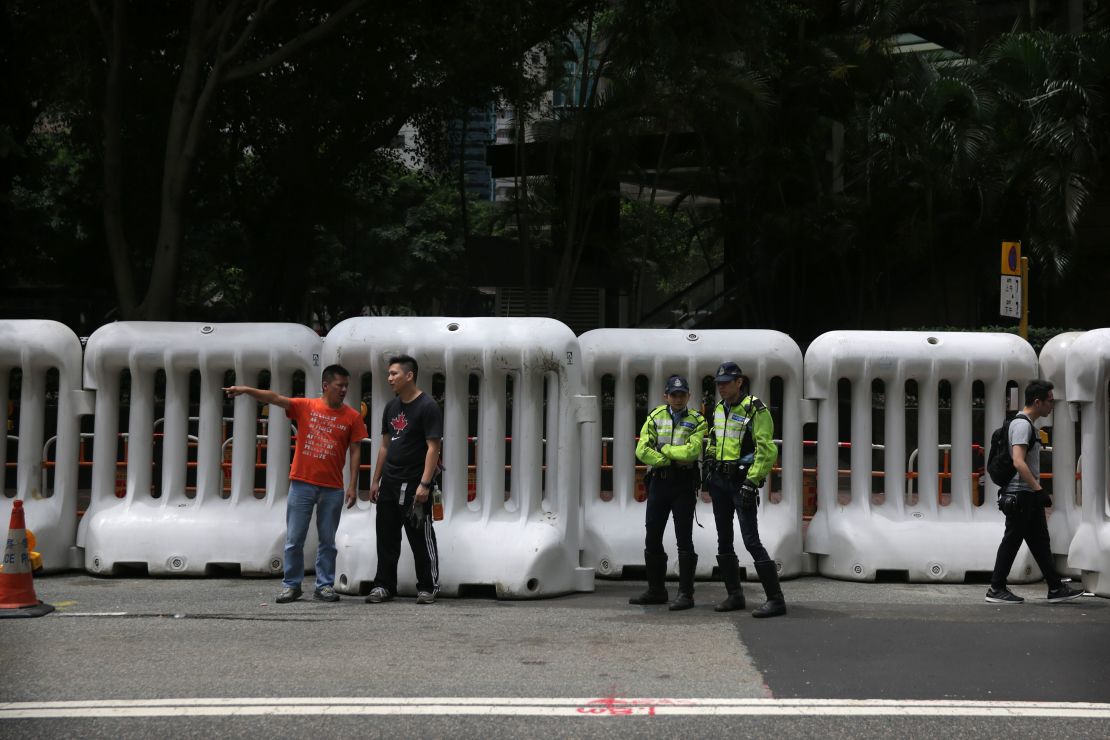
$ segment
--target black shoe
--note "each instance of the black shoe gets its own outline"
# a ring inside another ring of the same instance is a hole
[[[635,605],[650,605],[667,604],[669,596],[666,590],[660,592],[652,591],[650,588],[638,596],[630,598],[628,603]]]
[[[679,611],[694,608],[695,604],[692,594],[679,593],[674,601],[670,603],[668,607],[670,611]]]
[[[1001,589],[988,588],[985,598],[986,603],[1007,604],[1014,605],[1024,603],[1024,599],[1013,594],[1009,589],[1005,587]]]
[[[744,609],[746,605],[745,597],[742,592],[738,591],[728,595],[725,599],[717,604],[713,609],[717,612],[729,612]]]
[[[314,591],[313,599],[328,602],[336,602],[341,599],[332,586],[324,586]]]
[[[1069,586],[1062,583],[1059,587],[1049,590],[1047,599],[1049,603],[1060,603],[1077,599],[1085,593],[1082,589],[1073,589]]]
[[[777,565],[773,560],[755,562],[755,567],[766,595],[766,602],[752,612],[752,616],[756,618],[765,618],[781,616],[786,614],[786,607],[784,598],[780,585],[777,572]]]
[[[715,606],[714,610],[718,612],[726,612],[739,610],[745,608],[746,602],[743,594],[739,571],[738,559],[735,554],[719,554],[717,557],[720,573],[728,594],[726,598]]]
[[[780,599],[769,599],[763,604],[752,612],[752,616],[756,618],[767,618],[781,616],[786,614],[786,606],[784,600]]]
[[[302,596],[302,591],[300,588],[292,587],[284,587],[275,600],[276,603],[289,603],[297,600]]]

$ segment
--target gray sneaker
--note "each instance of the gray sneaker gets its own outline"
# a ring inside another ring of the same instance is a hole
[[[336,602],[341,599],[332,586],[324,586],[315,590],[313,597],[316,600],[328,602]]]
[[[299,599],[302,595],[302,591],[300,588],[292,587],[284,587],[274,601],[281,604],[293,602]]]
[[[436,599],[435,595],[432,592],[420,591],[417,596],[416,601],[417,604],[431,604],[435,603]]]
[[[365,599],[365,603],[380,603],[391,600],[392,596],[386,588],[378,586],[373,588]]]

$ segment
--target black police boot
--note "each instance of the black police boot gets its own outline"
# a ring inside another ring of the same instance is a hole
[[[743,609],[746,604],[741,585],[738,559],[735,554],[719,554],[717,557],[720,573],[727,590],[728,596],[713,608],[718,612],[725,612]]]
[[[646,551],[644,552],[648,589],[639,596],[630,598],[628,603],[638,605],[666,604],[669,596],[665,586],[667,559],[666,553],[654,554]]]
[[[780,586],[775,561],[768,561],[755,562],[755,567],[766,594],[766,602],[752,612],[753,617],[762,618],[786,615],[786,604]]]
[[[696,554],[688,553],[679,553],[679,592],[677,597],[669,606],[669,610],[674,611],[686,610],[695,607],[693,596],[696,567],[698,558]]]

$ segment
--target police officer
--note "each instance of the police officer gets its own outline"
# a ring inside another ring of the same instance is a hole
[[[693,548],[692,529],[700,477],[697,462],[702,453],[703,443],[707,428],[706,420],[698,411],[687,408],[689,386],[685,378],[673,374],[665,384],[665,402],[650,412],[641,430],[636,450],[636,457],[651,468],[646,478],[647,486],[645,557],[648,587],[644,593],[628,601],[633,604],[662,604],[667,602],[668,594],[665,585],[667,558],[662,541],[668,518],[673,513],[679,561],[679,594],[668,608],[673,611],[693,608],[694,580],[697,556]]]
[[[744,545],[753,558],[756,570],[766,594],[766,602],[751,613],[756,617],[772,617],[786,614],[786,609],[775,564],[760,541],[757,526],[758,493],[777,458],[777,447],[773,440],[774,425],[770,411],[762,401],[751,394],[750,381],[735,362],[723,362],[717,370],[715,379],[720,399],[713,410],[713,422],[708,449],[709,487],[718,535],[718,565],[728,593],[727,598],[715,607],[716,611],[731,611],[744,608],[745,602],[741,587],[738,560],[734,550],[733,516],[738,515]]]

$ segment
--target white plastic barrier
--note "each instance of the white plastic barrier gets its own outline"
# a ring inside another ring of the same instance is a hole
[[[1081,520],[1069,550],[1068,561],[1070,567],[1080,570],[1085,588],[1101,596],[1110,596],[1110,512],[1107,495],[1110,464],[1107,429],[1110,406],[1108,387],[1110,380],[1110,329],[1100,329],[1085,333],[1074,340],[1068,349],[1066,370],[1067,400],[1076,409],[1081,428],[1081,451],[1082,499]]]
[[[418,386],[430,392],[435,374],[444,375],[443,484],[445,519],[435,525],[439,551],[439,581],[444,594],[456,594],[470,586],[493,587],[501,598],[533,598],[593,589],[593,568],[581,567],[579,547],[580,525],[578,422],[584,421],[578,343],[572,332],[560,322],[541,318],[351,318],[334,327],[325,340],[325,358],[342,363],[353,375],[348,398],[352,403],[361,396],[361,374],[371,372],[373,387],[368,426],[374,438],[372,462],[380,445],[382,412],[392,393],[387,382],[388,357],[406,352],[419,362]],[[337,537],[337,590],[348,593],[364,592],[376,575],[375,506],[362,502],[343,513]],[[472,374],[479,377],[476,500],[467,503],[469,380]],[[398,587],[402,594],[415,594],[415,577],[410,549],[404,544],[398,570]],[[511,458],[506,460],[507,379],[512,378]],[[509,490],[505,487],[506,463],[511,465]]]
[[[1071,419],[1067,401],[1066,361],[1069,348],[1083,332],[1071,332],[1058,335],[1045,344],[1040,353],[1040,377],[1054,384],[1054,413],[1045,421],[1052,429],[1051,449],[1052,471],[1051,489],[1053,497],[1053,505],[1047,521],[1057,568],[1060,572],[1069,572],[1067,557],[1071,542],[1079,527],[1082,511],[1077,499],[1078,489],[1076,475],[1078,458],[1076,422]],[[1077,571],[1069,574],[1079,575]]]
[[[585,533],[585,562],[594,566],[600,575],[620,577],[625,566],[644,564],[645,505],[635,500],[635,439],[640,430],[636,423],[636,377],[647,376],[647,409],[662,404],[665,379],[673,373],[686,376],[691,386],[691,405],[701,405],[702,378],[714,375],[718,364],[729,359],[738,363],[752,380],[754,393],[770,405],[771,379],[778,377],[783,381],[783,407],[774,433],[783,440],[777,465],[781,465],[781,496],[768,496],[768,484],[763,487],[758,517],[761,540],[785,577],[812,572],[812,559],[802,552],[802,355],[795,341],[782,333],[763,330],[714,330],[702,331],[634,329],[600,329],[580,336],[588,393],[595,397],[596,415],[600,420],[602,380],[607,375],[614,377],[612,477],[612,500],[606,501],[601,498],[602,430],[600,423],[586,425],[583,438],[582,487]],[[694,547],[699,556],[697,575],[710,577],[716,564],[717,538],[711,504],[700,499],[695,511],[704,528],[694,527]],[[670,571],[678,572],[672,519],[663,538]],[[737,555],[751,577],[755,575],[751,557],[743,547],[738,525],[734,524]],[[707,409],[707,425],[712,426],[712,407]]]
[[[78,530],[78,545],[84,548],[85,568],[92,573],[111,574],[121,565],[144,565],[151,574],[202,574],[213,568],[236,567],[244,574],[277,574],[282,570],[290,449],[290,424],[282,409],[270,406],[264,498],[255,497],[257,402],[244,395],[234,401],[230,495],[223,499],[221,428],[225,372],[234,371],[236,384],[258,385],[261,371],[270,371],[270,389],[290,395],[296,371],[304,373],[307,396],[319,395],[321,339],[305,326],[288,324],[218,324],[143,322],[121,322],[99,328],[86,343],[85,386],[97,389],[91,504]],[[117,498],[114,491],[122,371],[131,372],[125,497]],[[195,496],[186,491],[189,436],[190,372],[199,371],[198,417]],[[165,410],[162,430],[160,496],[152,497],[155,439],[154,421],[156,373],[165,371]],[[306,555],[315,551],[315,541],[306,544]]]
[[[1009,334],[838,331],[824,334],[811,343],[805,358],[805,397],[818,401],[818,509],[807,531],[806,550],[817,555],[819,574],[853,580],[874,580],[879,570],[901,571],[912,581],[963,581],[968,571],[991,572],[1003,529],[1003,518],[996,505],[996,487],[986,477],[983,505],[975,506],[972,496],[973,384],[980,380],[984,385],[985,413],[979,439],[987,441],[1005,417],[1007,381],[1023,384],[1037,375],[1037,355],[1024,340]],[[923,451],[939,449],[939,384],[946,380],[951,386],[951,494],[949,505],[940,506],[939,455],[920,454],[916,504],[910,505],[902,493],[907,472],[906,383],[911,379],[917,383],[917,448]],[[838,383],[842,378],[851,382],[851,502],[843,506],[838,499]],[[873,381],[882,380],[884,397],[884,495],[882,505],[872,504],[872,445]],[[1014,582],[1034,580],[1040,575],[1024,544],[1009,577]]]
[[[0,413],[3,423],[0,427],[7,430],[11,370],[18,369],[21,373],[18,428],[11,430],[17,439],[15,498],[23,500],[27,527],[34,532],[45,572],[77,567],[75,545],[78,477],[79,415],[91,413],[90,396],[81,390],[81,347],[78,338],[66,326],[52,321],[34,320],[0,320]],[[44,462],[47,391],[47,374],[52,368],[58,371],[57,425],[56,438],[51,446],[54,450],[53,485],[47,488]],[[0,494],[0,527],[7,531],[13,499]],[[9,444],[0,445],[0,473],[7,477]]]

